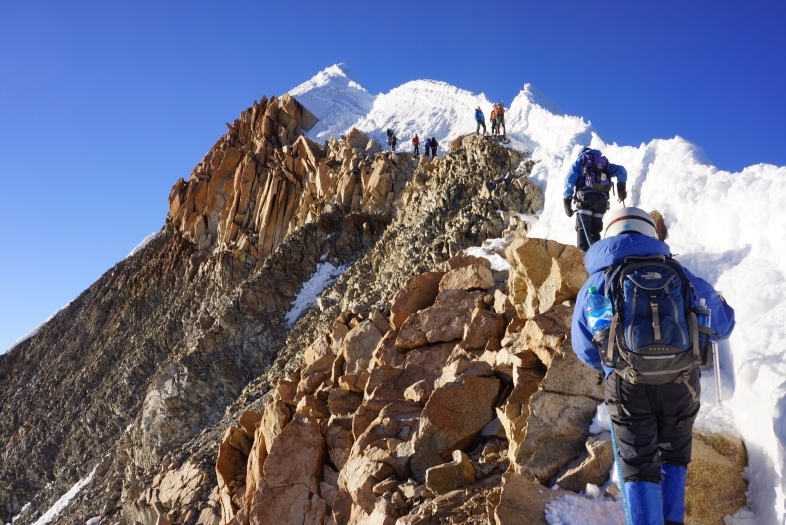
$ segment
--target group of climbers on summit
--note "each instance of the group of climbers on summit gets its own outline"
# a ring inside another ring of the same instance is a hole
[[[504,137],[506,136],[506,131],[504,117],[505,111],[503,103],[501,101],[494,104],[490,115],[492,136],[500,134]],[[480,135],[480,129],[483,129],[484,136],[487,132],[485,121],[485,116],[480,105],[475,109],[476,133]]]
[[[708,282],[694,275],[673,258],[669,246],[659,238],[655,221],[643,209],[625,206],[627,173],[624,167],[609,163],[599,150],[584,147],[568,171],[563,194],[565,212],[570,218],[575,212],[578,248],[585,253],[585,264],[590,276],[577,295],[571,327],[572,349],[580,360],[600,373],[605,383],[605,406],[611,418],[611,436],[627,525],[676,525],[684,523],[687,467],[691,460],[692,429],[700,407],[700,367],[707,367],[712,356],[719,375],[716,341],[729,337],[735,325],[734,311]],[[617,199],[624,206],[611,212],[604,231],[603,217],[610,206],[609,192],[613,190],[612,178],[616,179]]]
[[[492,135],[506,137],[506,129],[504,116],[506,111],[501,101],[494,103],[490,116]],[[432,157],[437,157],[437,151],[438,143],[435,137],[427,138],[421,141],[419,136],[416,132],[411,141],[413,148],[413,153],[419,156],[421,143],[424,148],[424,154],[427,158],[430,153]],[[487,133],[485,120],[485,116],[480,106],[475,109],[476,133],[480,135],[480,129],[483,128],[483,136]],[[394,132],[391,128],[387,128],[386,132],[387,138],[387,144],[391,147],[391,151],[395,152],[398,139]]]
[[[424,149],[424,154],[427,158],[431,152],[431,156],[435,158],[437,154],[438,143],[435,137],[427,138],[422,142]],[[414,154],[420,154],[419,150],[419,146],[421,143],[420,138],[416,132],[412,140]]]
[[[413,154],[420,155],[420,146],[422,143],[424,150],[424,155],[428,158],[430,153],[432,157],[436,158],[437,154],[438,143],[435,137],[426,138],[422,141],[416,132],[411,142],[413,146]],[[387,142],[391,147],[391,151],[395,152],[398,140],[392,129],[388,128],[386,131],[387,137]]]

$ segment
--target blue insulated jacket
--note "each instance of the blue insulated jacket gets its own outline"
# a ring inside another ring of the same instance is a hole
[[[599,371],[603,370],[606,378],[614,370],[602,364],[597,346],[591,344],[593,336],[589,326],[586,311],[586,306],[589,295],[588,288],[594,285],[601,294],[605,289],[605,271],[609,266],[623,262],[626,257],[631,256],[670,255],[670,248],[664,243],[656,239],[636,233],[631,233],[600,240],[591,246],[585,257],[585,264],[590,276],[578,294],[572,320],[571,335],[573,350],[581,361]],[[697,298],[704,298],[712,312],[711,319],[711,327],[714,333],[712,340],[726,339],[731,333],[735,324],[734,311],[719,295],[709,283],[695,276],[685,268],[686,274],[695,288]]]
[[[581,161],[581,152],[573,164],[572,164],[565,182],[563,198],[571,198],[578,183],[583,175],[583,167]],[[616,178],[617,182],[627,182],[627,170],[622,166],[609,163],[608,170],[612,177]],[[598,150],[590,150],[595,156],[600,156],[603,154]],[[587,191],[596,191],[594,190],[584,190]]]
[[[485,120],[484,113],[480,110],[476,110],[475,113],[475,117],[476,121],[483,121]]]

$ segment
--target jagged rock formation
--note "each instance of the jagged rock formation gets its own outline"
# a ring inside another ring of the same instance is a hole
[[[568,338],[573,307],[560,303],[529,319],[508,316],[506,283],[491,280],[488,260],[461,256],[451,258],[441,270],[412,277],[381,311],[344,312],[304,352],[302,366],[276,382],[266,405],[241,413],[238,426],[229,426],[221,443],[216,464],[219,487],[213,498],[222,511],[202,514],[198,523],[245,525],[279,524],[318,525],[486,523],[544,523],[546,503],[569,492],[549,490],[551,484],[576,492],[607,483],[613,463],[609,431],[591,434],[589,426],[603,397],[602,387],[572,351]],[[744,446],[728,436],[699,434],[690,473],[689,523],[717,523],[744,504]],[[574,276],[569,274],[551,287],[531,288],[535,303],[543,305],[553,296],[553,289],[570,290]],[[578,256],[575,246],[553,246],[552,267]],[[536,258],[522,261],[518,272],[531,275],[543,264]],[[717,506],[714,487],[722,476],[725,498]],[[519,247],[512,245],[507,252],[512,255]]]
[[[172,522],[192,522],[211,505],[208,497],[217,486],[214,471],[217,448],[225,429],[243,407],[262,402],[271,380],[297,364],[307,342],[341,311],[384,302],[411,274],[431,270],[462,249],[507,232],[526,232],[528,225],[515,214],[532,214],[542,207],[542,193],[526,176],[531,165],[525,155],[471,136],[454,152],[429,162],[404,154],[374,153],[375,143],[357,131],[321,146],[300,137],[305,111],[287,96],[258,103],[243,114],[195,169],[189,181],[178,181],[170,196],[170,211],[163,231],[146,248],[112,268],[33,337],[0,358],[0,405],[3,414],[0,437],[4,445],[0,476],[0,520],[31,523],[79,480],[91,479],[58,518],[64,522],[99,516],[108,523],[164,516]],[[302,285],[320,264],[353,265],[288,334],[284,317]]]

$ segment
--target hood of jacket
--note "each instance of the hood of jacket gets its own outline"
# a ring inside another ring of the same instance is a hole
[[[603,270],[610,266],[621,262],[627,257],[632,256],[671,255],[669,246],[660,240],[636,233],[630,233],[603,239],[593,244],[588,251],[585,257],[585,265],[590,275]]]

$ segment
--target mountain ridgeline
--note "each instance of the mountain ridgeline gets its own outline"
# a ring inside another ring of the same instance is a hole
[[[113,267],[30,338],[0,357],[0,442],[4,443],[0,465],[0,521],[23,525],[34,522],[81,479],[81,488],[52,522],[73,523],[99,517],[101,523],[218,523],[223,519],[216,475],[217,456],[223,436],[246,410],[264,411],[273,383],[300,368],[304,351],[342,316],[389,315],[391,299],[411,276],[442,269],[445,261],[486,239],[525,236],[530,224],[521,218],[543,208],[542,190],[526,176],[534,163],[526,155],[481,137],[460,138],[442,158],[432,160],[382,151],[378,143],[357,130],[319,145],[303,133],[316,119],[293,97],[263,99],[244,111],[186,179],[176,182],[169,197],[170,210],[160,234],[143,249]],[[325,263],[348,268],[290,330],[285,319],[304,283]],[[500,273],[494,276],[500,286],[508,277]]]

